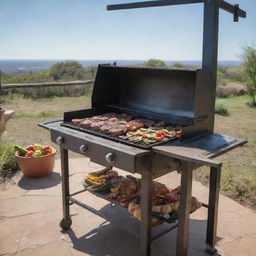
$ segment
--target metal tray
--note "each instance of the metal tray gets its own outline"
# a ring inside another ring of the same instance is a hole
[[[166,141],[162,142],[157,142],[149,145],[145,145],[145,143],[141,142],[132,142],[128,140],[123,139],[103,133],[99,131],[96,131],[88,129],[74,125],[70,122],[63,122],[59,125],[66,127],[80,131],[88,133],[94,135],[98,136],[115,141],[128,145],[143,149],[150,149],[154,146],[161,145],[166,143],[170,141],[178,139],[180,137],[176,137],[176,136],[171,138]]]

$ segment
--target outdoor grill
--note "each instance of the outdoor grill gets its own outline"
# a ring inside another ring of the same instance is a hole
[[[172,0],[124,4],[108,6],[108,10],[193,3],[204,2],[204,30],[203,61],[201,69],[167,69],[117,66],[113,65],[99,65],[95,81],[90,109],[85,109],[64,113],[64,119],[44,122],[39,125],[50,130],[51,140],[60,146],[62,175],[63,209],[63,218],[59,226],[64,229],[69,229],[72,223],[69,210],[70,203],[75,203],[96,214],[108,220],[120,223],[119,218],[124,220],[126,213],[124,208],[113,207],[109,206],[110,211],[117,211],[119,214],[110,214],[103,211],[99,211],[74,198],[75,194],[82,193],[85,189],[72,194],[69,193],[69,180],[68,149],[90,158],[91,161],[109,168],[116,167],[128,172],[141,174],[141,221],[133,224],[131,218],[126,219],[127,225],[120,224],[123,229],[132,229],[131,233],[139,233],[141,241],[141,255],[149,256],[151,241],[177,227],[177,235],[176,256],[187,255],[189,227],[189,207],[191,196],[193,170],[203,165],[210,166],[210,190],[208,204],[204,204],[208,209],[206,247],[209,253],[215,253],[218,202],[221,167],[221,163],[211,159],[245,143],[246,140],[213,133],[215,100],[217,55],[218,21],[219,7],[234,14],[234,20],[238,20],[238,16],[245,17],[245,12],[239,9],[238,5],[232,6],[223,1],[211,0],[204,1]],[[111,112],[126,113],[141,118],[146,118],[158,121],[163,121],[167,126],[174,127],[179,126],[182,130],[181,138],[174,138],[168,141],[149,145],[131,142],[121,138],[78,126],[72,123],[72,119],[86,118]],[[181,171],[181,190],[178,223],[165,224],[156,229],[151,227],[152,180],[175,170]]]

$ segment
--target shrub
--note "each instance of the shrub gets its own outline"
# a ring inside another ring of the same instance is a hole
[[[60,62],[53,65],[51,67],[49,71],[49,77],[56,81],[58,80],[65,79],[63,80],[77,79],[81,80],[86,78],[86,73],[84,69],[81,64],[76,61],[69,61],[65,62]]]
[[[248,93],[251,97],[253,106],[256,106],[256,48],[254,48],[250,46],[247,46],[243,48],[243,52],[242,56],[243,64],[244,71],[247,76],[247,85]]]
[[[177,68],[184,68],[185,67],[182,63],[178,62],[174,62],[176,63],[173,63],[172,67]]]
[[[239,84],[235,84],[231,83],[226,85],[221,85],[217,86],[216,92],[216,96],[220,98],[225,98],[233,96],[238,96],[245,95],[247,92],[246,88],[243,85]]]
[[[142,64],[142,66],[149,67],[153,67],[166,68],[168,67],[164,61],[157,59],[151,59],[146,62]]]
[[[215,106],[215,113],[221,115],[226,116],[230,115],[229,114],[226,103],[222,100],[218,100],[217,98]]]
[[[11,144],[1,144],[0,147],[0,177],[7,178],[12,177],[14,174],[19,168],[17,162],[15,158],[15,151],[13,147],[15,145]]]

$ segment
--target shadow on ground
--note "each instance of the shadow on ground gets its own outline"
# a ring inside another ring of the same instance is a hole
[[[87,233],[78,237],[72,229],[65,232],[70,238],[73,245],[73,249],[86,254],[86,255],[101,256],[135,256],[140,254],[140,239],[135,237],[124,231],[119,229],[118,227],[108,222],[104,222],[103,224]],[[206,220],[196,220],[192,219],[190,223],[191,230],[190,235],[190,243],[188,255],[195,256],[210,256],[205,250],[205,238]],[[177,233],[175,230],[164,235],[153,242],[151,248],[152,256],[156,255],[159,256],[175,256],[176,237]],[[213,255],[216,256],[223,256],[220,251]],[[201,237],[197,235],[201,233]],[[86,226],[86,219],[84,224]],[[217,239],[221,241],[221,238]]]
[[[49,176],[41,178],[29,178],[24,176],[19,180],[18,185],[20,187],[26,190],[30,190],[43,189],[53,187],[57,185],[61,182],[61,177],[59,173],[54,172],[49,175]]]

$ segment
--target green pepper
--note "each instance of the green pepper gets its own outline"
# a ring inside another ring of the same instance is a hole
[[[18,145],[15,145],[14,148],[17,152],[18,151],[21,156],[25,156],[28,151],[29,150],[27,150],[24,148]]]

